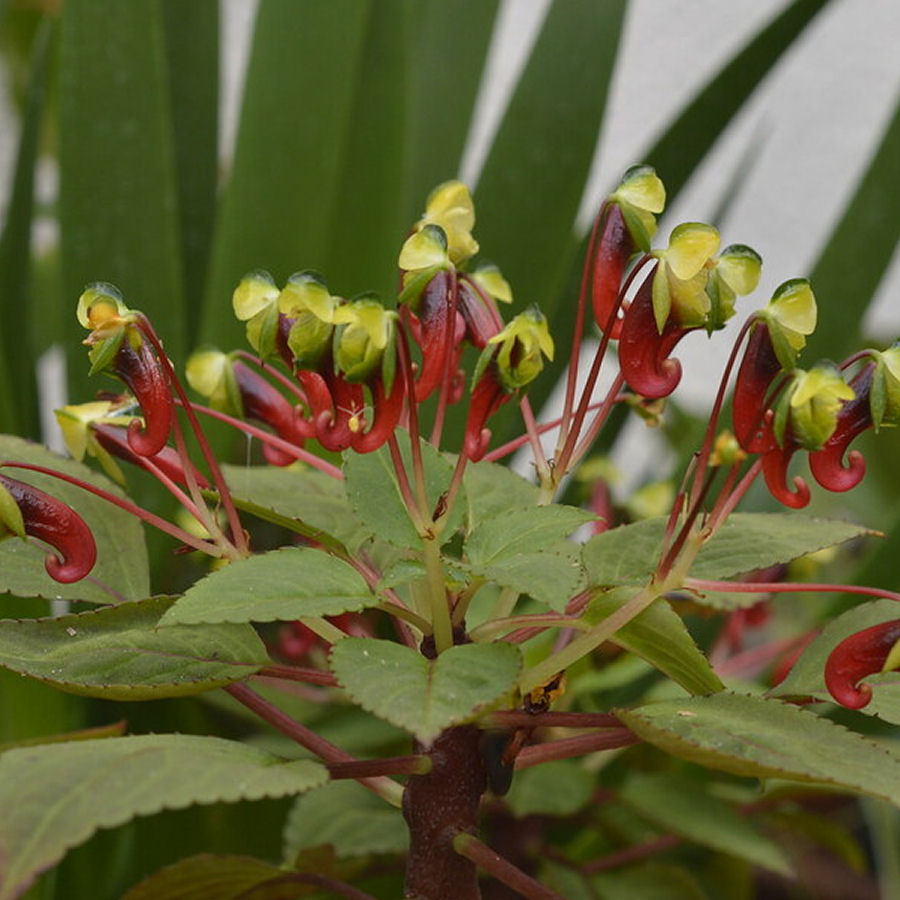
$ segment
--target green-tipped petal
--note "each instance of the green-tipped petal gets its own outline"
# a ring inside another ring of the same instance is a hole
[[[443,183],[434,188],[427,198],[425,218],[430,220],[443,216],[449,216],[458,227],[470,230],[474,227],[475,219],[474,204],[469,189],[464,183],[457,180],[452,180]]]
[[[900,345],[895,345],[887,350],[873,355],[876,364],[869,397],[871,415],[876,432],[882,426],[892,426],[900,424]]]
[[[1,482],[0,485],[0,539],[11,533],[23,539],[26,537],[24,519],[20,508],[11,494]]]
[[[76,311],[77,319],[82,326],[90,330],[94,331],[115,320],[120,320],[126,317],[129,312],[118,289],[109,283],[97,282],[88,286],[79,298]]]
[[[435,267],[445,267],[449,262],[447,236],[443,228],[435,224],[427,224],[419,231],[411,235],[405,242],[401,249],[398,261],[398,267],[406,271],[413,271]]]
[[[553,360],[554,347],[546,318],[537,307],[531,307],[510,321],[504,329],[490,339],[482,355],[485,359],[482,369],[490,357],[484,354],[493,345],[500,345],[495,358],[501,383],[507,392],[512,392],[529,384],[543,369],[543,355]]]
[[[793,435],[805,449],[813,451],[821,448],[835,431],[839,411],[845,402],[853,399],[855,394],[852,388],[846,383],[837,367],[832,362],[824,361],[817,364],[807,372],[798,374],[794,387],[790,395],[790,421]]]
[[[737,296],[744,296],[753,292],[758,285],[761,273],[762,259],[753,249],[745,245],[736,244],[729,246],[719,255],[715,270],[717,275]]]
[[[676,277],[683,280],[688,280],[698,273],[718,250],[720,241],[719,232],[713,227],[703,223],[682,223],[672,231],[665,257],[667,263]]]
[[[796,361],[798,354],[806,344],[806,337],[814,331],[817,319],[817,312],[815,298],[808,280],[797,278],[785,282],[777,288],[769,303],[760,315],[768,321],[773,347],[783,368],[787,369],[792,368]]]
[[[95,401],[76,405],[68,405],[54,411],[60,430],[67,448],[74,459],[82,461],[87,451],[90,441],[89,423],[108,417],[112,410],[112,404],[108,401]]]
[[[235,381],[230,355],[214,349],[197,351],[189,358],[186,369],[187,380],[192,389],[202,396],[209,399],[211,406],[218,410],[241,414],[240,392]]]
[[[651,166],[640,165],[629,168],[612,196],[617,200],[628,204],[640,210],[659,215],[665,207],[666,193],[663,183]]]
[[[494,265],[489,264],[480,267],[471,273],[471,277],[483,290],[497,301],[505,303],[512,303],[513,297],[511,288],[498,267]]]
[[[292,274],[278,296],[278,311],[289,316],[296,317],[300,311],[310,312],[323,322],[332,323],[334,312],[339,300],[330,294],[325,283],[317,273],[309,270]]]
[[[348,381],[359,382],[366,380],[376,367],[381,364],[385,349],[391,341],[397,315],[395,311],[385,309],[379,301],[364,296],[336,309],[334,319],[337,327],[334,340],[336,366]]]
[[[660,262],[657,266],[652,285],[652,298],[654,317],[658,332],[661,334],[670,315],[672,303],[667,272],[664,264]]]
[[[272,277],[268,272],[261,270],[256,270],[244,276],[233,293],[232,304],[235,315],[241,321],[249,320],[274,303],[278,299],[279,291]]]

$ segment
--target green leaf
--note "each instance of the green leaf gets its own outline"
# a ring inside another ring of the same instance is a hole
[[[0,755],[0,806],[4,811],[3,831],[0,835],[0,900],[11,900],[25,890],[39,873],[56,863],[69,849],[85,841],[98,829],[118,826],[135,817],[192,805],[287,796],[322,785],[328,778],[326,767],[311,760],[284,761],[250,746],[217,738],[182,735],[145,735],[16,749]]]
[[[850,523],[795,514],[773,513],[736,513],[731,515],[699,552],[690,572],[691,577],[703,579],[721,579],[790,561],[800,556],[862,536],[876,534],[868,528]],[[583,557],[591,584],[642,584],[652,575],[658,561],[666,520],[658,517],[616,528],[590,538],[584,545]]]
[[[476,236],[486,255],[497,262],[510,284],[526,286],[529,298],[544,300],[558,295],[573,251],[571,234],[599,134],[626,4],[615,0],[598,5],[594,0],[567,0],[552,4],[534,48],[513,95],[485,163],[476,191],[477,227]]]
[[[52,25],[49,17],[42,21],[34,39],[21,133],[18,142],[11,194],[6,211],[6,221],[0,239],[0,295],[3,299],[3,328],[0,334],[0,429],[37,437],[38,416],[35,371],[36,344],[33,334],[33,321],[29,299],[29,285],[35,168],[38,154],[39,133],[52,44]]]
[[[185,309],[188,347],[195,345],[202,308],[201,304],[212,235],[219,168],[218,151],[219,9],[218,0],[193,0],[189,4],[178,0],[164,0],[162,11],[169,101],[172,120],[180,233],[184,271]]]
[[[722,690],[724,686],[711,667],[707,658],[697,646],[681,618],[664,598],[657,598],[653,604],[616,632],[609,640],[646,660],[693,694],[708,694]],[[629,593],[625,591],[612,591],[601,594],[592,601],[587,616],[592,623],[607,617],[627,601]]]
[[[804,709],[777,700],[722,692],[716,695],[658,702],[635,709],[614,710],[622,722],[644,740],[673,755],[706,767],[744,776],[762,778],[773,777],[820,784],[877,797],[900,805],[900,754],[888,745],[878,743]]]
[[[271,271],[279,284],[300,268],[324,269],[342,181],[345,147],[354,137],[351,115],[357,82],[367,74],[361,69],[366,30],[375,5],[364,0],[325,4],[316,0],[262,0],[258,10],[246,80],[232,171],[224,191],[214,239],[202,329],[203,341],[224,348],[243,344],[243,327],[230,316],[229,299],[243,273],[261,267]]]
[[[458,171],[489,46],[499,0],[456,0],[451,4],[441,0],[419,0],[416,4],[415,36],[410,49],[409,69],[410,115],[408,133],[411,139],[409,164],[406,169],[411,189],[410,217],[415,217],[423,208],[428,193],[437,185],[455,176]]]
[[[286,875],[285,870],[268,862],[251,857],[208,853],[183,859],[152,874],[133,887],[123,895],[122,900],[236,900],[266,882]],[[266,900],[272,900],[282,896],[287,900],[298,896],[298,884],[283,885],[284,894],[265,893]]]
[[[194,584],[161,619],[160,626],[184,624],[213,624],[227,622],[263,622],[329,615],[358,610],[378,602],[378,598],[369,589],[364,579],[347,563],[320,550],[304,547],[283,548],[236,561],[211,573]]]
[[[900,102],[892,117],[854,195],[821,251],[811,276],[820,308],[829,312],[821,317],[816,330],[809,338],[808,358],[828,357],[841,360],[851,349],[856,349],[863,316],[893,257],[900,237],[900,217],[896,214],[900,200]],[[860,255],[864,253],[865,266],[853,265]]]
[[[162,22],[162,6],[152,0],[113,4],[100,0],[88,0],[63,7],[61,17],[59,75],[59,133],[61,246],[64,288],[73,305],[85,284],[101,279],[117,285],[125,297],[165,328],[166,351],[178,365],[185,358],[183,298],[177,195]],[[74,368],[78,383],[84,384],[85,361],[79,359]]]
[[[638,866],[631,866],[619,871],[605,872],[592,878],[591,882],[595,889],[594,897],[598,895],[605,900],[707,900],[709,895],[702,889],[690,871],[681,866],[653,863]]]
[[[194,694],[247,678],[269,661],[261,640],[251,627],[239,625],[157,627],[161,616],[173,605],[173,598],[156,597],[78,614],[35,620],[0,620],[0,665],[72,693],[122,700],[143,700]]]
[[[397,292],[397,257],[402,239],[408,229],[409,183],[407,179],[408,121],[414,4],[407,0],[378,0],[370,5],[354,90],[354,97],[345,128],[348,139],[343,144],[330,241],[321,269],[344,297],[349,297],[364,291],[374,291],[387,298]],[[316,161],[317,168],[322,166],[321,158]]]
[[[884,598],[857,606],[829,622],[820,635],[815,638],[803,652],[784,681],[772,690],[771,695],[779,697],[811,697],[821,700],[834,702],[824,683],[824,667],[829,656],[840,642],[851,635],[864,629],[900,618],[900,609],[895,601]],[[873,689],[872,700],[858,712],[874,715],[894,724],[900,724],[900,672],[868,675],[865,680]]]
[[[291,467],[257,466],[250,467],[225,464],[222,468],[227,484],[240,508],[321,542],[333,538],[341,544],[354,548],[365,539],[359,523],[347,499],[341,481],[316,470]]]
[[[745,859],[754,864],[782,875],[791,875],[790,863],[779,847],[728,804],[711,795],[705,785],[696,779],[681,777],[670,772],[635,773],[629,775],[618,795],[620,800],[661,828],[706,847]]]
[[[526,594],[558,611],[562,611],[570,598],[584,587],[584,573],[580,557],[580,548],[571,542],[561,541],[544,550],[536,552],[521,552],[504,555],[484,564],[453,563],[461,570],[522,594]]]
[[[508,507],[496,516],[483,519],[470,534],[465,544],[465,551],[470,563],[477,565],[488,565],[520,554],[538,551],[560,543],[582,525],[596,518],[591,512],[574,507],[561,505],[546,506]]]
[[[587,805],[591,800],[594,789],[594,776],[578,762],[567,760],[551,760],[538,766],[534,766],[516,774],[506,800],[514,815],[520,818],[531,815],[572,816]]]
[[[20,596],[38,596],[53,599],[74,599],[103,604],[146,597],[150,592],[147,556],[140,520],[78,487],[49,476],[24,470],[5,468],[9,476],[34,485],[71,506],[85,521],[94,535],[98,552],[97,562],[87,578],[71,584],[59,584],[46,573],[43,562],[46,550],[34,543],[11,540],[0,541],[0,590]],[[39,445],[30,443],[16,437],[0,435],[0,459],[37,464],[74,476],[121,497],[123,492],[104,476],[73,460],[64,458]]]
[[[469,516],[468,531],[471,532],[482,520],[502,515],[509,506],[525,507],[537,506],[540,492],[537,487],[505,466],[483,460],[478,462],[469,462],[466,467],[463,478],[469,505]]]
[[[287,863],[292,863],[300,850],[331,844],[338,858],[405,852],[408,844],[408,830],[401,812],[354,781],[336,781],[298,799],[292,808],[285,823],[283,856]]]
[[[407,730],[423,743],[430,743],[443,729],[464,721],[480,710],[499,701],[513,689],[522,666],[520,648],[506,643],[460,645],[451,647],[432,662],[410,648],[388,641],[357,638],[347,638],[333,645],[330,656],[331,669],[354,702],[375,715]]]
[[[374,452],[365,454],[346,451],[344,457],[345,491],[356,517],[368,534],[399,547],[422,548],[422,542],[412,522],[402,497],[389,450],[383,447]],[[454,466],[447,455],[441,454],[429,443],[422,441],[421,446],[429,515],[435,509],[440,498],[448,489]],[[449,515],[442,536],[442,541],[449,540],[460,526],[466,508],[466,493],[461,490]],[[407,434],[398,432],[402,458],[411,483],[413,479]]]

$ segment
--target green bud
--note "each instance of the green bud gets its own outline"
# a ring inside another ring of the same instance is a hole
[[[334,315],[336,328],[334,336],[334,354],[336,367],[348,382],[364,382],[381,363],[386,349],[393,339],[397,316],[395,311],[385,309],[381,303],[372,297],[365,296],[337,308]]]
[[[498,346],[495,358],[501,383],[506,391],[510,393],[525,386],[533,380],[543,370],[543,356],[553,360],[554,347],[546,318],[536,306],[532,306],[516,316],[504,329],[490,339],[486,349]]]
[[[855,392],[844,380],[840,371],[834,363],[826,360],[818,363],[807,372],[797,372],[793,384],[788,388],[790,425],[793,436],[803,448],[812,451],[820,449],[836,430],[839,411],[845,402],[854,398]]]

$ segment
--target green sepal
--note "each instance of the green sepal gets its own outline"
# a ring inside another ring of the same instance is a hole
[[[488,343],[481,352],[474,368],[470,384],[470,390],[474,390],[498,350],[498,346]]]
[[[397,341],[397,329],[395,324],[390,330],[382,356],[381,365],[381,375],[385,396],[389,396],[394,383],[394,379],[396,375],[397,355],[396,349]]]
[[[900,420],[900,341],[885,351],[872,354],[875,364],[869,396],[870,411],[875,431],[878,432],[881,426],[896,426]]]
[[[88,355],[91,365],[88,375],[92,375],[110,368],[121,346],[126,333],[122,330],[112,336],[92,345]]]
[[[662,334],[671,311],[671,296],[664,262],[658,261],[652,284],[652,301],[655,320],[658,332]]]
[[[790,415],[790,398],[796,386],[796,374],[791,384],[782,391],[778,397],[774,408],[773,431],[777,443],[779,447],[784,447],[784,437]]]
[[[446,266],[436,265],[408,273],[408,277],[404,279],[404,286],[397,299],[398,306],[405,303],[413,312],[417,312],[418,307],[422,294],[430,281],[437,273],[444,270]]]
[[[279,312],[277,304],[273,302],[265,307],[247,322],[246,333],[248,341],[257,353],[261,360],[266,360],[277,354],[277,338],[279,319]]]
[[[23,516],[20,508],[4,485],[0,482],[0,539],[8,535],[4,534],[5,529],[24,540],[26,535]]]

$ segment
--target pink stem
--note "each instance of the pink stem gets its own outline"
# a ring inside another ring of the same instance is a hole
[[[846,593],[883,598],[900,601],[900,593],[880,588],[847,584],[825,583],[765,582],[735,582],[687,578],[683,586],[700,591],[706,590],[739,593],[770,593],[815,592]]]

